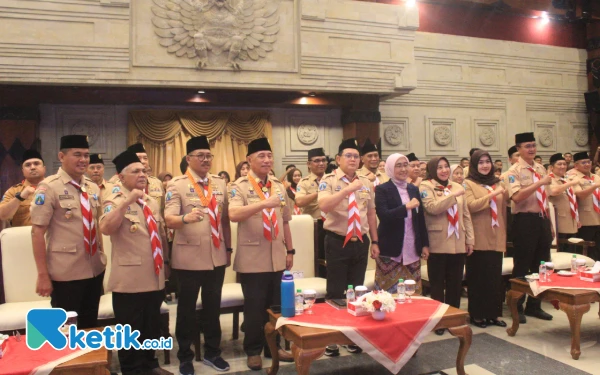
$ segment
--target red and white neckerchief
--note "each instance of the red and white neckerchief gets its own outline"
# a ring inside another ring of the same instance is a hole
[[[490,208],[492,220],[491,223],[492,228],[495,227],[499,227],[498,216],[497,200],[495,196],[491,198],[490,203]],[[493,193],[496,187],[495,183],[494,185],[491,186],[487,185],[482,185],[483,187],[487,189],[489,194]]]
[[[194,178],[189,170],[187,170],[186,175],[191,183],[197,196],[199,197],[203,206],[207,208],[210,219],[211,229],[211,235],[215,248],[220,248],[219,217],[219,212],[217,203],[210,184],[210,180],[206,178],[201,181],[202,188]]]
[[[88,194],[85,189],[80,186],[79,184],[72,180],[69,183],[75,187],[79,191],[80,195],[80,199],[83,222],[83,226],[84,242],[86,252],[92,256],[94,256],[97,250],[97,239],[95,223],[94,221]]]
[[[600,190],[599,188],[595,188],[592,194],[593,202],[593,204],[595,212],[600,213]],[[595,182],[594,181],[593,177],[584,176],[583,178],[593,184]]]
[[[294,203],[294,210],[293,214],[296,215],[301,215],[302,213],[300,208]],[[295,189],[294,189],[290,186],[288,189],[292,194],[294,197],[294,201],[295,199],[296,193]]]
[[[536,189],[536,193],[535,193],[537,201],[542,213],[545,217],[548,217],[548,213],[546,208],[547,206],[547,198],[544,185],[543,185]],[[534,183],[540,180],[541,179],[541,175],[534,170],[533,167],[529,166],[527,168],[533,175],[533,181]]]
[[[571,215],[573,219],[579,222],[579,218],[578,205],[574,191],[572,187],[568,187],[566,191],[569,203]],[[558,180],[564,184],[566,184],[567,180],[563,177],[558,177]],[[557,178],[552,172],[548,175],[552,178]]]
[[[347,231],[345,239],[343,246],[344,247],[351,238],[355,236],[362,242],[362,232],[360,218],[360,214],[356,198],[355,192],[353,192],[348,195],[348,224]],[[345,182],[349,185],[351,182],[345,175],[340,179]],[[355,175],[353,181],[359,178]]]
[[[156,274],[159,274],[160,270],[163,266],[163,255],[162,246],[160,238],[156,221],[152,213],[151,209],[142,199],[138,199],[137,203],[142,207],[148,230],[151,242],[151,249],[153,257],[154,263],[154,269]]]
[[[277,219],[275,208],[269,209],[262,209],[263,227],[263,234],[266,239],[271,242],[277,238],[279,233],[279,229]],[[269,179],[266,184],[261,181],[257,183],[254,177],[248,176],[248,180],[261,200],[269,198],[272,193],[272,184]]]
[[[458,206],[459,205],[455,204],[449,208],[448,207],[447,214],[447,218],[449,223],[448,226],[448,234],[447,238],[450,238],[454,233],[457,239],[459,238],[459,225],[458,210]],[[448,185],[444,188],[443,192],[445,196],[450,195],[450,189],[453,187],[450,185]]]

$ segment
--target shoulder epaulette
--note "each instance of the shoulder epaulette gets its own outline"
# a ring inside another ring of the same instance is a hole
[[[171,180],[174,181],[178,181],[184,179],[188,179],[188,178],[186,175],[182,175],[180,176],[175,177]]]

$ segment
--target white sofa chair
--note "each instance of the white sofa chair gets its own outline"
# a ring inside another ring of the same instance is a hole
[[[0,332],[11,333],[15,330],[24,331],[26,327],[26,313],[33,308],[50,308],[50,298],[36,295],[36,279],[37,271],[34,259],[31,238],[31,226],[4,229],[0,234],[0,251],[2,282],[0,293]]]
[[[304,274],[302,278],[295,278],[294,282],[296,289],[312,289],[316,291],[317,299],[321,299],[325,298],[326,292],[326,279],[320,277],[316,277],[317,267],[315,260],[315,223],[313,218],[309,215],[294,215],[290,223],[290,228],[294,247],[296,251],[292,272]]]

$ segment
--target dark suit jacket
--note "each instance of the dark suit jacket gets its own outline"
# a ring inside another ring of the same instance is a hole
[[[405,229],[405,219],[407,216],[407,210],[405,204],[402,200],[395,184],[391,180],[378,186],[377,185],[375,197],[376,207],[376,212],[380,222],[378,227],[379,247],[381,256],[390,257],[397,257],[402,253]],[[420,203],[418,210],[412,208],[412,222],[415,240],[415,248],[420,257],[423,247],[429,246],[428,235],[425,223],[424,211],[418,188],[412,184],[408,184],[407,187],[409,197],[418,199]]]

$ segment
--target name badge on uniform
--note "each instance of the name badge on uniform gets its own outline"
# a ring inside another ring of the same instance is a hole
[[[59,200],[70,200],[74,199],[74,196],[72,195],[59,195]]]
[[[186,197],[196,197],[196,194],[194,193],[186,193]]]
[[[341,186],[337,186],[335,189],[335,191],[341,191],[342,189],[342,187]]]

